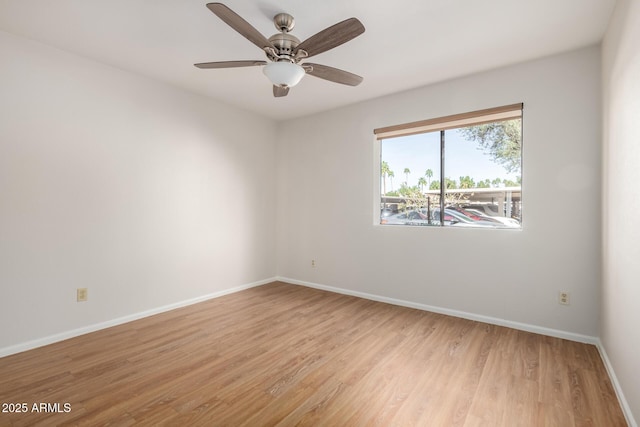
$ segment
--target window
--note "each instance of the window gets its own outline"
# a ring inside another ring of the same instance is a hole
[[[521,228],[522,117],[523,103],[377,129],[373,132],[380,143],[380,224],[387,225],[493,228]]]

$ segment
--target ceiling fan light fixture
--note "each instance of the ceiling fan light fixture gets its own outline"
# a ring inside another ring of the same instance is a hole
[[[271,62],[264,66],[263,72],[274,85],[281,87],[292,87],[298,84],[306,72],[300,65],[286,61],[281,61],[279,62]]]

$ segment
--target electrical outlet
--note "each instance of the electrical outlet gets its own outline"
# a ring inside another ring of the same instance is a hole
[[[88,297],[88,292],[87,288],[77,288],[77,302],[82,302],[87,301]]]
[[[558,296],[558,300],[559,304],[566,305],[570,305],[570,296],[569,292],[564,291],[560,291]]]
[[[314,268],[316,267],[316,263],[314,259],[312,259],[311,262],[311,267]]]

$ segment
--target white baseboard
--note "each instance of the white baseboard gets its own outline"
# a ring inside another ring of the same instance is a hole
[[[125,316],[75,329],[18,344],[0,349],[0,357],[11,355],[71,338],[114,326],[122,324],[157,314],[183,307],[226,295],[266,284],[277,280],[276,277],[262,280],[197,297]]]
[[[516,322],[508,320],[450,309],[434,306],[361,292],[303,281],[285,277],[277,277],[277,280],[289,283],[328,291],[396,305],[411,308],[472,320],[525,331],[569,340],[579,342],[597,345],[599,341],[597,337],[584,335],[533,325]]]
[[[622,410],[629,427],[638,427],[628,403],[625,397],[616,375],[610,360],[600,339],[598,339],[597,347],[615,391]]]

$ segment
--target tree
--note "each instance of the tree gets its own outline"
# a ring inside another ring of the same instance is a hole
[[[493,187],[499,187],[502,182],[502,180],[501,178],[497,178],[493,180],[492,179],[491,183]]]
[[[406,179],[405,184],[408,185],[408,177],[411,172],[409,168],[404,168],[403,174],[404,173],[406,177]]]
[[[383,183],[383,190],[382,194],[386,196],[386,179],[389,174],[390,171],[388,163],[386,161],[382,161],[381,164],[381,170],[380,172]]]
[[[445,178],[445,181],[446,189],[455,189],[460,188],[455,180],[451,180],[450,178]],[[433,180],[429,188],[431,190],[439,190],[440,188],[440,181],[438,180]]]
[[[424,188],[427,184],[427,182],[425,178],[424,177],[420,177],[418,180],[418,184],[421,192],[424,192]]]
[[[387,174],[390,180],[391,191],[393,191],[393,180],[392,180],[395,175],[393,171],[391,169]]]
[[[490,188],[491,186],[491,184],[490,179],[484,179],[486,180],[479,181],[477,184],[477,188]]]
[[[508,173],[520,173],[521,169],[521,119],[515,119],[490,123],[458,129],[462,136],[469,141],[475,141],[492,157],[495,162],[503,166]]]
[[[464,189],[476,188],[475,187],[475,183],[473,179],[469,176],[462,176],[461,175],[460,180],[459,188]]]
[[[433,171],[431,169],[427,169],[425,173],[425,177],[426,176],[428,180],[428,184],[427,185],[429,189],[431,184],[431,179],[433,176]]]
[[[410,187],[405,184],[407,183],[401,183],[400,190],[399,188],[398,193],[402,196],[406,196],[410,195],[413,191],[414,190]]]

